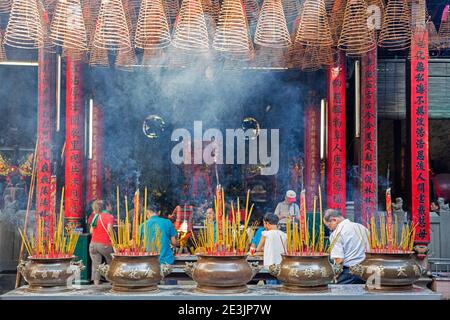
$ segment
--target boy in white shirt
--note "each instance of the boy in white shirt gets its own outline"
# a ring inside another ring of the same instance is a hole
[[[279,218],[274,214],[266,214],[263,221],[265,230],[262,233],[261,239],[257,247],[257,251],[264,251],[264,266],[268,267],[273,264],[280,264],[282,259],[281,254],[285,252],[286,244],[286,234],[282,231],[278,230],[277,224],[278,226]]]

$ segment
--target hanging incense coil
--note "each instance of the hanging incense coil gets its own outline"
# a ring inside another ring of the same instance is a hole
[[[137,61],[134,49],[129,49],[131,50],[119,50],[117,53],[115,64],[116,68],[117,68],[124,71],[131,71],[133,70],[133,66],[137,65]]]
[[[87,44],[90,48],[93,41],[95,31],[95,27],[98,14],[100,9],[101,1],[97,0],[82,0],[82,4],[83,16],[85,24],[86,31],[87,37]]]
[[[446,18],[442,20],[440,26],[438,34],[440,39],[441,47],[442,49],[446,49],[450,48],[450,13],[449,13]]]
[[[288,48],[291,44],[291,40],[287,25],[281,0],[265,0],[261,9],[255,34],[254,40],[255,44],[266,47],[279,48]]]
[[[282,0],[283,8],[286,21],[289,24],[295,21],[299,14],[302,6],[302,1],[300,0]]]
[[[331,65],[333,61],[333,49],[329,46],[314,46],[299,44],[297,47],[290,51],[290,63],[292,67],[300,69],[306,72],[311,72],[316,71],[324,67]]]
[[[383,19],[384,19],[385,7],[383,0],[367,0],[368,14],[369,17],[367,22],[369,25],[369,29],[374,30],[375,30],[375,34],[378,39],[378,37],[380,32]]]
[[[260,9],[259,4],[257,0],[243,0],[243,3],[245,8],[245,12],[247,20],[248,25],[251,30],[255,29],[258,21],[258,17],[260,12]]]
[[[341,35],[338,44],[338,48],[346,52],[347,55],[352,56],[359,56],[375,49],[376,45],[374,31],[369,29],[367,22],[368,18],[367,11],[367,6],[364,0],[349,0],[346,7]]]
[[[140,10],[136,31],[135,42],[136,47],[144,49],[152,49],[163,48],[169,45],[171,40],[170,37],[170,28],[166,17],[162,0],[143,0]]]
[[[109,67],[109,63],[108,50],[106,49],[100,48],[93,46],[92,45],[90,52],[89,65],[95,67]]]
[[[327,16],[324,0],[305,0],[302,11],[299,28],[298,28],[295,41],[306,45],[315,46],[331,46],[333,42]]]
[[[54,14],[53,13],[56,7],[58,0],[43,0],[44,7],[50,14]]]
[[[216,28],[217,21],[214,15],[215,15],[214,8],[212,0],[201,0],[206,24],[208,32],[208,37],[211,44],[212,39],[213,40]]]
[[[51,31],[50,38],[55,45],[68,49],[87,50],[87,37],[83,14],[80,0],[59,0],[55,9],[51,26]]]
[[[7,61],[7,58],[4,44],[3,43],[3,36],[4,38],[3,32],[4,31],[0,30],[0,62]]]
[[[337,46],[341,34],[344,18],[346,6],[346,0],[336,0],[333,5],[328,15],[329,17],[329,21],[330,31],[332,35],[333,43]]]
[[[249,32],[246,17],[244,10],[245,10],[241,0],[224,0],[218,22],[213,44],[214,49],[221,52],[232,53],[240,55],[246,55],[249,53],[250,43]]]
[[[11,10],[4,38],[4,43],[13,47],[25,49],[34,49],[43,47],[44,43],[44,30],[40,13],[38,8],[38,4],[36,0],[15,0],[12,4]]]
[[[408,4],[407,4],[406,0],[390,0],[387,5],[379,38],[379,45],[392,51],[399,50],[404,50],[410,47],[411,37],[411,23]]]
[[[132,0],[122,0],[123,5],[129,31],[130,31],[130,35],[132,46],[134,45],[135,35],[139,13],[139,11],[136,11],[135,5],[130,1]]]
[[[325,0],[325,4],[326,10],[328,13],[332,13],[331,12],[336,1],[337,0]]]
[[[3,13],[9,13],[11,9],[11,0],[0,0],[0,14]]]
[[[130,32],[122,2],[121,0],[102,0],[99,13],[97,20],[93,43],[93,46],[105,49],[114,50],[125,50],[131,48],[131,43]]]
[[[441,41],[438,33],[434,24],[432,20],[428,20],[430,21],[427,21],[426,26],[428,32],[429,42],[429,49],[432,50],[439,50],[441,47]]]
[[[426,1],[419,1],[415,0],[417,1],[412,1],[408,2],[411,14],[411,19],[412,28],[418,28],[423,29],[421,28],[425,27],[428,15],[427,14]]]
[[[208,32],[204,15],[200,0],[184,0],[175,24],[175,29],[173,37],[172,45],[176,48],[192,52],[203,52],[208,50],[209,48]]]

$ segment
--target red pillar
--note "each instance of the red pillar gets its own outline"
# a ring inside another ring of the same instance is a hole
[[[428,128],[428,34],[425,29],[416,28],[412,37],[411,47],[410,76],[410,100],[408,113],[410,145],[410,196],[412,220],[413,225],[417,225],[416,230],[415,243],[421,245],[427,245],[430,241],[430,227],[429,210],[430,206],[429,191],[429,157]]]
[[[333,63],[327,70],[327,94],[328,106],[327,115],[328,113],[327,134],[328,147],[326,168],[327,172],[327,192],[326,196],[327,202],[327,207],[340,210],[343,215],[345,215],[346,203],[346,63],[346,59],[343,52],[339,51],[336,59]]]
[[[305,123],[304,143],[305,155],[305,179],[306,201],[306,210],[310,212],[313,210],[313,202],[314,196],[318,196],[318,188],[320,181],[320,103],[315,95],[311,95],[305,105],[304,115]],[[318,201],[317,203],[317,209],[318,207]]]
[[[66,225],[70,228],[78,228],[82,226],[84,211],[83,187],[84,183],[83,178],[84,166],[84,143],[85,125],[82,72],[83,66],[82,62],[78,61],[74,61],[67,57],[66,66],[66,136],[65,159],[65,198],[64,209],[66,221]]]
[[[361,95],[361,119],[360,124],[361,128],[360,161],[360,171],[361,175],[360,188],[360,222],[365,225],[370,218],[377,210],[377,114],[377,48],[365,54],[362,58]]]
[[[40,217],[44,217],[46,231],[50,232],[53,225],[53,213],[51,209],[51,186],[52,164],[52,141],[55,128],[54,125],[54,113],[56,81],[56,63],[55,54],[47,52],[40,48],[38,55],[38,110],[37,137],[38,141],[37,154],[37,176],[36,211],[36,218]]]
[[[103,111],[98,105],[94,104],[93,108],[92,117],[93,115],[92,124],[92,157],[88,160],[87,167],[88,165],[87,182],[87,193],[86,202],[88,203],[93,200],[103,198]]]

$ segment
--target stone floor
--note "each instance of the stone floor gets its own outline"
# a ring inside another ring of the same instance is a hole
[[[0,296],[0,300],[45,300],[49,299],[56,300],[177,300],[181,299],[186,300],[271,300],[343,300],[341,299],[351,300],[440,300],[442,296],[430,290],[415,286],[411,291],[395,292],[371,292],[366,290],[363,285],[330,285],[326,291],[320,292],[289,293],[282,291],[280,285],[248,285],[249,291],[245,293],[228,295],[214,294],[203,294],[196,291],[194,285],[160,285],[158,291],[153,293],[112,293],[110,284],[103,284],[97,287],[90,285],[82,286],[69,292],[59,293],[32,293],[27,291],[27,285]]]
[[[14,273],[3,273],[5,274],[0,273],[0,295],[5,293],[9,291],[14,289],[15,284],[16,274]]]

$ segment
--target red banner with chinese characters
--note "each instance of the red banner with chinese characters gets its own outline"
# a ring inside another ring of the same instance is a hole
[[[429,208],[430,204],[429,193],[429,188],[428,121],[428,34],[426,30],[415,30],[411,42],[411,58],[410,77],[411,81],[409,118],[410,124],[411,150],[411,210],[413,223],[416,227],[415,243],[422,244],[430,243],[430,231]]]
[[[52,163],[52,144],[54,125],[54,116],[53,107],[55,104],[55,88],[56,72],[55,55],[47,52],[43,50],[39,50],[38,57],[39,62],[38,71],[38,110],[37,137],[38,141],[37,154],[37,174],[36,213],[36,222],[38,217],[44,217],[45,229],[48,233],[50,225],[53,225],[51,210],[51,185]]]
[[[87,197],[86,201],[89,202],[96,199],[102,199],[103,195],[103,125],[103,113],[102,109],[98,106],[94,104],[93,110],[92,129],[92,157],[88,160],[87,189]]]
[[[65,211],[65,216],[68,228],[80,227],[84,215],[83,198],[84,144],[85,124],[82,73],[83,66],[82,62],[72,60],[67,57],[66,68],[66,136],[65,159],[65,201],[64,205]]]
[[[361,117],[360,126],[361,152],[360,175],[361,179],[360,184],[360,205],[361,223],[365,226],[377,209],[377,118],[377,49],[375,49],[362,56],[361,94]]]
[[[340,51],[337,56],[337,60],[327,69],[327,97],[328,103],[327,142],[327,162],[326,166],[327,172],[327,207],[340,210],[345,217],[346,199],[346,69],[346,61],[344,53]]]
[[[309,212],[313,210],[313,197],[318,195],[318,188],[320,180],[320,108],[318,104],[319,102],[315,105],[312,100],[306,104],[304,114],[305,124],[304,141],[305,163],[305,179],[306,201],[306,207]]]

